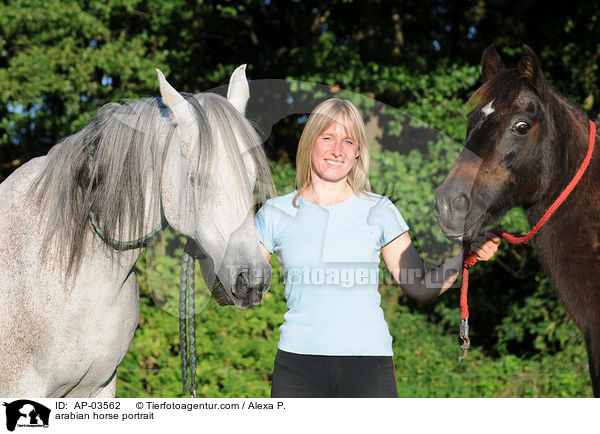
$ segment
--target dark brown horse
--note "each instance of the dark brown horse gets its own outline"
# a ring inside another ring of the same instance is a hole
[[[534,52],[525,45],[517,68],[505,68],[493,46],[486,48],[482,58],[482,85],[475,94],[476,107],[469,113],[466,144],[455,166],[436,192],[436,216],[447,238],[466,243],[485,226],[497,221],[512,207],[523,207],[531,226],[537,222],[570,182],[586,155],[590,128],[587,116],[580,108],[562,96],[545,81]],[[600,397],[600,152],[597,139],[595,149],[590,165],[578,185],[537,234],[534,240],[540,261],[549,276],[558,295],[582,333],[587,347],[590,373],[595,397]]]

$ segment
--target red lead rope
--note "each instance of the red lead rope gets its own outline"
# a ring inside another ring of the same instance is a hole
[[[528,243],[556,210],[566,199],[581,179],[587,168],[591,160],[593,152],[596,133],[596,126],[593,121],[589,121],[589,140],[587,153],[582,163],[573,178],[562,193],[550,207],[535,226],[525,235],[516,236],[499,230],[492,231],[512,244],[519,244]],[[469,255],[469,247],[465,247],[463,254],[463,264],[462,281],[460,301],[461,315],[462,322],[461,325],[460,336],[464,342],[461,348],[464,352],[463,356],[458,358],[461,360],[465,358],[470,344],[468,334],[468,319],[469,315],[467,298],[468,286],[469,268],[477,262],[477,255],[474,253]]]

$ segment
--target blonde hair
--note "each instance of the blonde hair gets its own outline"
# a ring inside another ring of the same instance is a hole
[[[344,118],[345,128],[353,133],[358,146],[359,155],[348,175],[347,182],[356,194],[363,195],[370,191],[369,174],[370,157],[364,122],[358,109],[348,100],[336,98],[331,98],[318,105],[310,114],[299,141],[296,159],[296,187],[298,191],[293,200],[293,205],[296,206],[297,199],[303,191],[311,185],[312,153],[316,140],[341,114]]]

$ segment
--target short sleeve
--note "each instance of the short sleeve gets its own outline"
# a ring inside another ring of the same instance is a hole
[[[274,249],[273,230],[272,211],[272,207],[268,204],[264,204],[259,210],[255,216],[254,222],[258,232],[259,238],[261,242],[269,251],[272,255]]]
[[[379,240],[380,246],[381,248],[408,230],[409,228],[396,206],[386,197],[382,197],[375,206],[372,207],[369,213],[368,223],[372,225],[377,225],[381,231],[381,236]]]

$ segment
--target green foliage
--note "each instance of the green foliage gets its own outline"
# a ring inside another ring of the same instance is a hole
[[[465,104],[478,82],[480,56],[486,46],[494,42],[509,66],[517,61],[524,41],[538,52],[542,68],[554,84],[598,119],[600,95],[599,44],[588,36],[599,33],[595,2],[549,3],[542,10],[534,1],[514,7],[513,2],[441,2],[437,0],[382,2],[257,1],[101,0],[14,0],[0,4],[0,181],[28,159],[45,153],[56,141],[82,128],[105,102],[158,94],[154,68],[160,68],[178,90],[197,92],[226,84],[232,70],[246,62],[250,79],[283,78],[324,84],[359,94],[353,100],[383,130],[382,146],[373,148],[371,182],[374,192],[391,194],[411,228],[411,234],[430,268],[458,250],[444,239],[432,215],[434,191],[454,163],[466,135]],[[557,300],[538,262],[534,248],[503,246],[493,261],[472,267],[470,290],[473,350],[466,361],[457,365],[458,295],[452,291],[432,305],[423,305],[407,299],[397,288],[382,287],[385,310],[393,337],[400,396],[590,396],[583,343],[578,332]],[[201,396],[268,396],[271,371],[284,306],[282,285],[276,281],[261,307],[244,311],[216,306],[198,275],[198,371]],[[180,396],[177,297],[182,237],[167,231],[139,261],[141,319],[133,344],[119,371],[119,396]],[[293,191],[295,146],[301,124],[289,121],[271,135],[274,177],[280,195]],[[512,210],[498,224],[508,232],[524,232],[529,226],[522,210]],[[375,101],[387,104],[386,113],[377,113]]]
[[[554,354],[569,344],[584,345],[581,335],[574,324],[570,321],[565,309],[558,301],[550,282],[547,277],[543,275],[533,294],[526,297],[519,303],[512,304],[501,325],[497,327],[499,342],[498,346],[504,353],[508,351],[508,345],[516,343],[523,345],[527,341],[531,341],[533,354]]]
[[[117,2],[91,1],[85,9],[76,1],[51,1],[23,0],[0,5],[0,32],[1,60],[5,67],[0,68],[0,106],[14,108],[3,114],[1,127],[4,133],[0,139],[0,145],[17,143],[39,149],[33,139],[49,144],[84,127],[102,102],[153,93],[156,86],[154,67],[165,68],[165,53],[149,51],[148,34],[127,35],[124,29],[118,32],[110,28],[110,21],[123,13]]]
[[[562,353],[534,359],[520,358],[510,354],[499,357],[486,356],[478,346],[477,340],[473,340],[473,346],[465,360],[459,363],[456,358],[462,354],[458,342],[458,325],[450,332],[428,320],[427,316],[396,302],[397,298],[394,294],[395,288],[384,288],[383,308],[394,340],[393,346],[399,397],[544,397],[591,396],[591,391],[584,347],[574,344]]]
[[[290,193],[296,189],[295,184],[295,178],[296,174],[295,169],[290,163],[276,162],[272,162],[272,169],[274,180],[274,184],[277,190],[277,195],[282,195]]]
[[[403,112],[422,123],[431,125],[441,131],[447,136],[463,144],[466,135],[465,108],[465,102],[471,91],[475,86],[479,78],[479,68],[469,65],[449,64],[442,64],[429,73],[417,75],[404,74],[398,81],[398,88],[404,93],[412,95],[410,101],[402,108]]]

